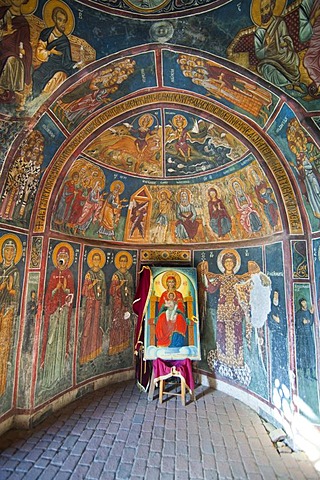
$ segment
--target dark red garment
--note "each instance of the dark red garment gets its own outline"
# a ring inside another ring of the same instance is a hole
[[[175,369],[184,379],[187,386],[189,390],[193,391],[195,386],[193,377],[192,368],[192,364],[190,359],[178,360],[163,360],[159,358],[153,361],[154,382],[156,383],[160,380],[170,378],[172,375],[172,370],[174,366]]]
[[[144,266],[141,272],[138,287],[133,302],[133,311],[138,317],[135,332],[135,348],[136,370],[136,378],[139,388],[145,391],[148,389],[151,375],[151,365],[150,361],[145,361],[144,358],[144,317],[152,289],[152,277],[151,268]]]
[[[22,43],[25,53],[22,57],[22,61],[24,68],[24,83],[28,85],[31,83],[32,50],[30,42],[30,32],[29,23],[23,15],[12,16],[12,29],[15,30],[12,34],[4,36],[1,41],[0,50],[0,73],[1,73],[6,62],[9,57],[19,58],[19,44]],[[6,13],[9,9],[9,7],[0,7],[0,19],[3,19]]]
[[[152,276],[151,269],[147,266],[143,266],[142,270],[140,274],[139,283],[135,295],[133,302],[133,312],[138,316],[135,333],[135,349],[137,349],[139,341],[143,343],[143,321],[144,317],[150,296],[152,287]]]
[[[73,273],[68,269],[62,271],[57,268],[55,268],[51,275],[47,286],[45,298],[45,306],[43,332],[43,336],[41,360],[41,365],[44,363],[47,345],[50,317],[60,308],[70,302],[70,298],[73,299],[75,291],[74,284]],[[66,354],[69,354],[69,349],[71,325],[72,304],[71,302],[68,311],[67,339],[66,346]],[[58,284],[62,283],[66,282],[66,288],[57,288]]]

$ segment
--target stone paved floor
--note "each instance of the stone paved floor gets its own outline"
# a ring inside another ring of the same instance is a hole
[[[138,392],[133,380],[94,392],[64,408],[28,432],[10,431],[0,438],[0,480],[52,480],[141,479],[145,480],[230,479],[269,480],[278,479],[317,480],[320,476],[304,453],[284,453],[280,455],[272,443],[260,417],[245,405],[221,392],[204,387],[196,387],[196,403],[187,401],[186,408],[181,405],[180,398],[170,397],[161,406],[156,399],[149,403],[146,394]]]

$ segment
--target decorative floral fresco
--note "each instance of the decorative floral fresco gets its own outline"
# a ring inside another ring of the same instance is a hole
[[[197,285],[201,355],[193,364],[202,373],[247,394],[248,400],[285,425],[296,410],[313,423],[319,425],[319,297],[320,179],[319,124],[320,113],[319,0],[254,0],[250,2],[157,0],[125,1],[0,0],[0,265],[2,269],[0,291],[1,382],[0,424],[21,411],[25,416],[49,412],[52,402],[75,398],[119,375],[132,376],[136,365],[134,334],[137,319],[132,306],[142,267],[149,263],[160,269],[197,268]]]

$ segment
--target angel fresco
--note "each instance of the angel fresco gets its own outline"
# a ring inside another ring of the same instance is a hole
[[[172,118],[172,125],[171,129],[167,133],[167,143],[173,142],[176,152],[184,161],[190,160],[191,153],[190,138],[191,140],[190,134],[187,128],[188,122],[186,118],[182,115],[178,114]]]
[[[224,166],[236,159],[242,157],[246,151],[245,146],[231,134],[216,124],[206,121],[199,117],[190,115],[185,112],[182,113],[166,111],[166,116],[165,139],[166,173],[169,176],[178,176],[202,173],[218,167]]]
[[[201,262],[198,267],[203,281],[209,294],[219,291],[216,313],[216,349],[208,352],[208,366],[222,375],[238,381],[248,386],[251,381],[251,367],[246,363],[245,354],[245,345],[248,352],[253,348],[252,341],[252,328],[258,329],[262,327],[267,319],[270,308],[271,281],[266,275],[262,273],[258,264],[252,260],[248,262],[248,272],[241,274],[237,274],[241,264],[240,254],[234,249],[225,249],[220,252],[217,258],[217,265],[221,273],[210,273],[207,261]],[[259,332],[255,331],[256,340]],[[261,342],[257,342],[258,350]],[[264,315],[260,315],[263,310]]]
[[[97,111],[105,104],[111,101],[110,96],[119,89],[119,85],[129,78],[130,75],[134,73],[135,65],[135,61],[128,58],[117,61],[112,64],[107,68],[99,72],[94,72],[89,79],[87,77],[59,99],[53,108],[54,112],[66,126],[67,128],[72,129],[78,125],[91,114]]]
[[[20,239],[16,236],[12,234],[5,234],[0,240],[0,398],[5,394],[9,369],[11,368],[11,364],[9,360],[13,343],[15,323],[18,313],[20,298],[20,276],[19,271],[16,265],[20,260],[22,255],[22,244]]]
[[[0,103],[13,103],[17,112],[24,111],[27,96],[30,92],[31,86],[32,50],[30,39],[30,26],[24,15],[30,14],[36,10],[37,4],[37,0],[31,0],[27,1],[21,0],[9,0],[9,6],[0,6],[0,36],[1,40],[0,57]]]

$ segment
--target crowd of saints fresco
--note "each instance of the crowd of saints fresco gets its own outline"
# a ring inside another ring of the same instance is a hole
[[[55,241],[50,246],[51,260],[48,268],[45,293],[38,367],[37,402],[40,403],[54,394],[72,386],[72,373],[76,368],[77,376],[77,383],[92,377],[121,368],[131,367],[133,360],[133,334],[135,322],[135,316],[132,310],[132,305],[135,289],[135,268],[136,256],[135,252],[125,251],[116,252],[109,249],[86,247],[83,256],[83,263],[80,268],[78,255],[79,245]],[[76,350],[77,364],[73,366],[73,357]],[[77,291],[78,287],[80,291],[80,301],[77,305]],[[79,272],[81,271],[81,280],[78,285]]]
[[[115,176],[83,158],[76,160],[69,171],[57,197],[52,218],[52,228],[62,232],[87,238],[99,238],[107,240],[119,240],[162,243],[175,243],[212,241],[220,239],[231,240],[264,236],[281,230],[281,222],[278,205],[272,188],[255,161],[250,157],[248,166],[229,175],[215,180],[184,186],[174,184],[159,186],[145,184],[137,189],[133,188],[139,182],[129,182],[127,177],[121,175],[122,180],[114,180]],[[250,182],[245,182],[246,177]]]
[[[319,425],[319,397],[320,238],[320,153],[318,139],[320,120],[320,0],[257,0],[245,1],[111,0],[0,0],[0,418],[20,409],[39,412],[66,394],[80,395],[113,374],[134,372],[134,333],[136,318],[132,306],[142,266],[157,258],[157,295],[172,289],[162,320],[175,317],[178,297],[192,297],[192,310],[185,313],[189,301],[179,302],[179,338],[197,338],[196,368],[228,384],[240,388],[287,419],[292,418],[295,394],[300,398],[299,410]],[[184,251],[184,266],[194,273],[184,276],[166,262]],[[150,347],[170,347],[159,330]],[[188,284],[193,295],[181,291]]]

